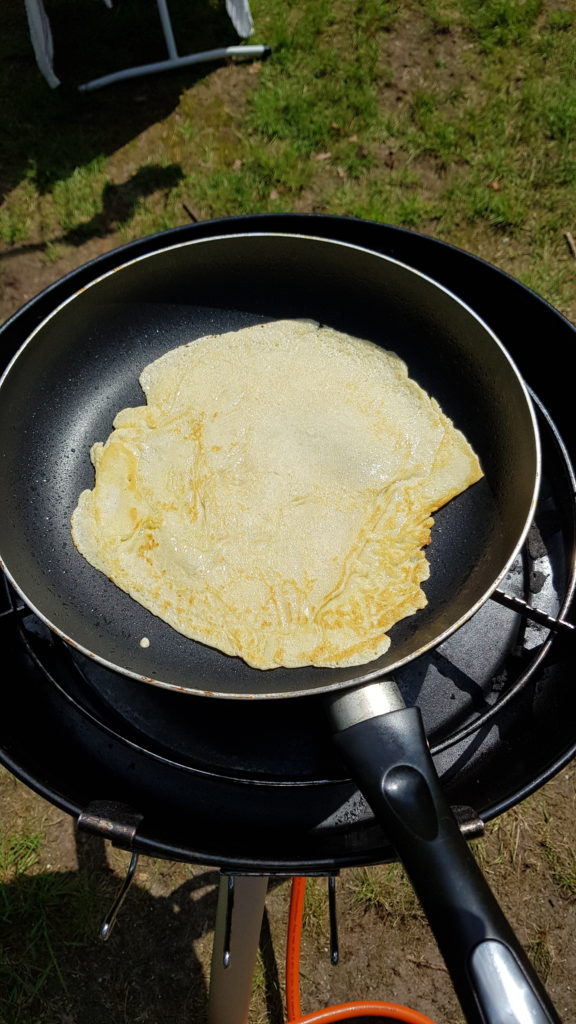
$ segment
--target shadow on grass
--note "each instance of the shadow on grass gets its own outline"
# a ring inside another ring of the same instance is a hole
[[[155,123],[167,117],[178,104],[181,93],[219,66],[213,62],[130,80],[87,93],[78,91],[79,84],[119,69],[165,59],[167,55],[156,5],[138,0],[117,0],[111,10],[104,3],[52,0],[46,2],[54,44],[54,69],[62,85],[51,90],[36,66],[23,3],[18,0],[6,0],[2,7],[2,31],[0,35],[0,199],[26,178],[32,179],[40,193],[70,176],[76,168],[114,152]],[[240,43],[223,3],[215,5],[206,0],[171,0],[170,10],[179,53],[185,54]]]
[[[55,244],[66,244],[78,247],[94,237],[105,237],[109,234],[116,232],[123,223],[130,220],[142,199],[160,190],[170,191],[185,177],[179,164],[164,166],[149,164],[140,168],[126,182],[116,185],[107,182],[102,191],[102,209],[92,218],[45,242],[14,245],[2,255],[4,259],[27,253],[40,252]]]
[[[218,870],[207,870],[193,876],[165,897],[154,897],[135,882],[130,889],[108,942],[98,939],[100,925],[118,891],[119,881],[107,864],[104,840],[77,834],[78,871],[21,875],[9,884],[0,886],[0,1020],[5,1024],[123,1024],[127,1022],[143,1024],[206,1024],[208,989],[206,969],[195,954],[194,943],[213,930],[219,879]],[[265,995],[271,1024],[283,1021],[278,973],[266,914],[261,937],[262,962],[265,978]]]

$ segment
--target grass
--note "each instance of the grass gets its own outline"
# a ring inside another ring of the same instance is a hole
[[[352,906],[364,912],[373,911],[392,927],[404,924],[410,920],[423,919],[423,913],[413,889],[402,867],[396,863],[387,865],[376,865],[350,871],[346,885],[348,898]]]
[[[69,960],[75,949],[85,944],[94,931],[98,904],[98,881],[85,874],[45,873],[40,869],[43,840],[43,832],[21,825],[5,831],[0,842],[0,1019],[3,1024],[30,1024],[38,1007],[48,1001],[59,1000],[69,995]]]
[[[37,856],[41,841],[41,835],[32,831],[24,830],[7,834],[0,844],[0,868],[3,878],[14,878],[29,871],[37,862]]]
[[[378,87],[383,79],[379,64],[379,37],[393,19],[392,5],[386,0],[368,0],[363,4],[334,4],[326,0],[284,12],[285,24],[290,19],[290,29],[285,28],[276,44],[272,41],[275,58],[264,70],[258,89],[252,99],[249,126],[265,143],[281,139],[301,160],[308,160],[316,154],[333,150],[345,160],[354,149],[345,140],[359,132],[378,132]],[[281,19],[280,11],[285,5],[272,5],[269,22],[271,28]]]
[[[37,884],[35,875],[31,874],[31,884],[20,887],[17,883],[36,867],[42,836],[26,829],[9,832],[3,836],[0,845],[0,990],[1,996],[0,1007],[4,1004],[5,1019],[14,1023],[26,1020],[27,1006],[42,990],[47,978],[53,969],[60,974],[47,929],[47,911],[50,904],[50,894]],[[17,949],[22,932],[26,934],[23,958]]]
[[[562,897],[572,902],[576,902],[576,853],[571,845],[560,843],[548,837],[541,838],[541,846],[552,878]]]
[[[299,4],[268,0],[252,0],[257,37],[272,47],[271,60],[242,66],[228,92],[211,89],[210,68],[162,79],[169,101],[156,100],[165,116],[156,121],[143,162],[137,131],[151,97],[146,79],[117,89],[105,90],[85,98],[72,90],[52,95],[41,80],[28,86],[15,109],[19,132],[7,114],[6,197],[0,213],[0,240],[8,247],[32,248],[57,264],[60,245],[77,247],[97,236],[124,241],[187,222],[186,206],[200,219],[251,212],[311,210],[369,218],[420,230],[471,249],[495,248],[502,264],[564,311],[572,309],[573,275],[563,233],[574,228],[576,153],[573,143],[576,126],[576,15],[570,3],[541,0],[410,0],[402,6],[391,0],[309,0]],[[5,43],[4,89],[9,88],[14,43]],[[101,11],[92,11],[96,31],[110,30]],[[126,61],[116,34],[110,61]],[[126,0],[121,14],[128,24],[133,0]],[[173,18],[178,25],[184,14],[176,2]],[[63,14],[70,5],[60,0]]]
[[[483,51],[489,53],[512,46],[518,46],[529,42],[531,32],[543,7],[543,0],[521,0],[521,2],[511,3],[507,0],[465,0],[463,7],[468,16],[470,27]]]
[[[526,951],[533,964],[538,975],[544,984],[546,984],[554,963],[554,953],[551,947],[549,936],[547,929],[539,929],[527,946]]]

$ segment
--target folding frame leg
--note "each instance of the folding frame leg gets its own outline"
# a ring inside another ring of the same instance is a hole
[[[269,878],[264,876],[221,875],[216,915],[208,1005],[208,1024],[247,1024],[254,971],[258,952],[261,929]]]
[[[92,91],[115,82],[165,71],[194,64],[219,60],[234,56],[245,57],[264,57],[269,55],[270,47],[263,45],[249,45],[243,44],[217,48],[211,50],[180,56],[177,49],[171,18],[166,0],[156,0],[164,38],[168,52],[168,59],[117,71],[82,84],[78,87],[80,91]]]

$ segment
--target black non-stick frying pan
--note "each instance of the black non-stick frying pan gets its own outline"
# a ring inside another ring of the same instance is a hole
[[[296,235],[250,233],[188,242],[145,255],[94,281],[52,313],[19,350],[0,381],[0,556],[4,569],[27,603],[60,635],[112,669],[150,682],[198,695],[269,698],[325,691],[338,747],[401,856],[424,905],[469,1021],[555,1021],[555,1015],[479,871],[443,798],[427,748],[418,709],[405,709],[389,674],[454,631],[490,596],[511,564],[531,522],[539,484],[539,445],[533,411],[525,387],[507,353],[486,325],[456,297],[425,276],[385,256],[346,244]],[[390,652],[370,665],[353,669],[305,669],[262,672],[180,636],[129,598],[83,560],[73,547],[68,523],[80,491],[94,483],[88,455],[92,442],[107,438],[116,411],[144,400],[137,381],[142,368],[164,351],[207,333],[221,332],[274,317],[310,317],[395,350],[408,364],[410,372],[464,432],[481,458],[486,477],[438,513],[428,556],[431,566],[427,608],[393,627]]]
[[[27,341],[8,367],[0,386],[0,496],[3,526],[0,554],[8,573],[24,597],[54,629],[115,670],[193,692],[228,697],[270,697],[315,692],[381,676],[442,639],[468,617],[494,590],[516,553],[533,515],[539,472],[538,442],[532,408],[523,384],[508,355],[485,324],[451,294],[422,275],[395,261],[350,245],[297,236],[251,235],[196,241],[148,255],[102,277],[56,310]],[[70,543],[70,517],[82,489],[94,486],[89,451],[94,441],[107,439],[117,410],[144,402],[138,379],[142,367],[168,349],[199,336],[278,316],[309,316],[391,348],[407,361],[412,376],[431,393],[467,436],[481,459],[486,478],[438,513],[428,556],[431,562],[427,608],[394,627],[390,652],[363,669],[310,669],[261,672],[182,637],[135,603],[87,564]],[[152,641],[146,650],[138,644],[143,635]]]

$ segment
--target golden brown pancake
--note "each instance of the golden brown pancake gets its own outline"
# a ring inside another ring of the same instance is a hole
[[[132,597],[184,635],[246,661],[256,668],[361,665],[378,657],[389,648],[388,629],[427,603],[420,585],[430,574],[423,548],[429,543],[433,512],[483,476],[480,463],[466,440],[431,398],[409,377],[405,364],[391,351],[309,321],[274,321],[221,335],[208,336],[168,352],[141,371],[140,382],[148,403],[118,412],[108,441],[92,446],[95,487],[82,493],[72,519],[72,537],[82,555]]]

